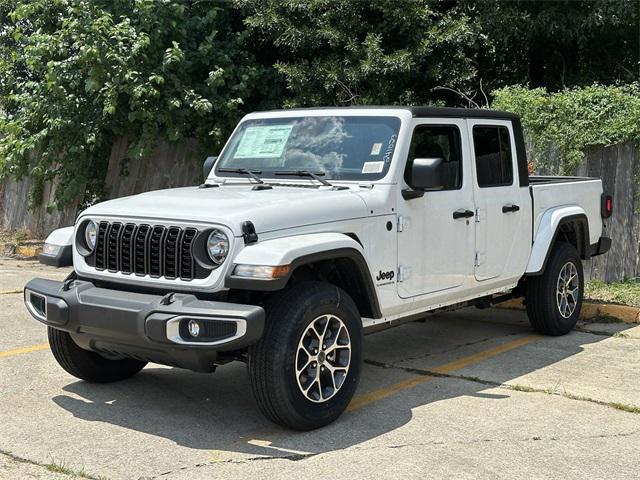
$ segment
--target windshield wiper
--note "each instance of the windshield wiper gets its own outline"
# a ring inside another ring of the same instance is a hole
[[[264,181],[256,174],[260,174],[263,172],[259,170],[250,170],[242,168],[219,168],[218,171],[224,173],[235,173],[248,175],[250,177],[260,184],[264,184]]]
[[[332,184],[318,176],[322,175],[323,176],[327,174],[324,172],[314,172],[306,170],[289,170],[287,171],[275,171],[274,174],[277,175],[289,175],[301,177],[310,177],[317,181],[326,186],[332,186]]]

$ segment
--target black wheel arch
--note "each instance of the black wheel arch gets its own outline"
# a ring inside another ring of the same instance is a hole
[[[591,250],[589,228],[588,220],[586,214],[576,214],[567,216],[561,219],[557,226],[545,256],[543,264],[540,270],[536,272],[531,272],[526,275],[530,276],[541,275],[545,270],[552,250],[557,242],[563,242],[568,243],[574,246],[578,252],[582,260],[589,260],[591,256]]]
[[[369,318],[381,318],[382,316],[376,291],[368,265],[362,254],[354,248],[345,247],[336,249],[322,251],[298,257],[291,262],[289,272],[286,276],[276,279],[256,279],[236,277],[232,275],[228,276],[225,285],[232,290],[239,290],[263,292],[274,292],[284,289],[291,283],[307,280],[322,280],[340,287],[348,293],[357,305],[361,316]]]

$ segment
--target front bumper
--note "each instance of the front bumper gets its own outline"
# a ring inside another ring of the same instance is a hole
[[[190,294],[171,293],[164,296],[99,288],[89,281],[79,280],[64,282],[35,278],[25,286],[24,295],[26,307],[35,319],[51,327],[70,333],[75,342],[83,348],[109,355],[123,356],[200,371],[212,371],[219,352],[237,350],[256,342],[263,333],[265,313],[262,307],[201,300]],[[198,322],[206,338],[194,338],[189,335],[186,325],[191,319]]]

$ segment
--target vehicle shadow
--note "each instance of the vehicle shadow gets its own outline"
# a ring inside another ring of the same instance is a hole
[[[188,448],[232,452],[250,455],[294,456],[328,452],[354,446],[401,427],[411,420],[414,408],[465,395],[499,400],[510,397],[509,390],[486,392],[492,385],[475,381],[446,378],[430,380],[344,414],[333,424],[313,432],[293,432],[273,425],[260,414],[252,398],[245,366],[236,362],[219,368],[215,375],[200,374],[171,368],[148,366],[135,378],[114,384],[96,385],[78,381],[65,385],[65,393],[52,398],[57,405],[84,421],[103,422],[165,438]],[[358,393],[362,394],[395,384],[437,366],[533,334],[523,313],[492,309],[480,312],[474,309],[433,316],[425,322],[415,322],[367,337],[365,352],[365,369]],[[504,383],[582,352],[586,345],[606,340],[611,337],[580,332],[573,332],[565,337],[546,337],[524,346],[501,354],[482,364],[481,378],[493,383]],[[538,344],[538,352],[529,351]],[[464,428],[464,419],[460,419],[460,428]]]

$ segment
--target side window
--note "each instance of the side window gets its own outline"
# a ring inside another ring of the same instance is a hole
[[[508,128],[501,126],[474,126],[473,131],[473,136],[477,177],[479,187],[491,187],[513,185],[513,162],[511,145]]]
[[[413,133],[409,154],[404,177],[406,182],[410,185],[410,177],[413,159],[418,158],[443,158],[443,169],[442,173],[444,186],[443,190],[452,190],[459,189],[462,184],[462,166],[461,139],[459,129],[455,126],[442,126],[425,125],[416,127]]]

